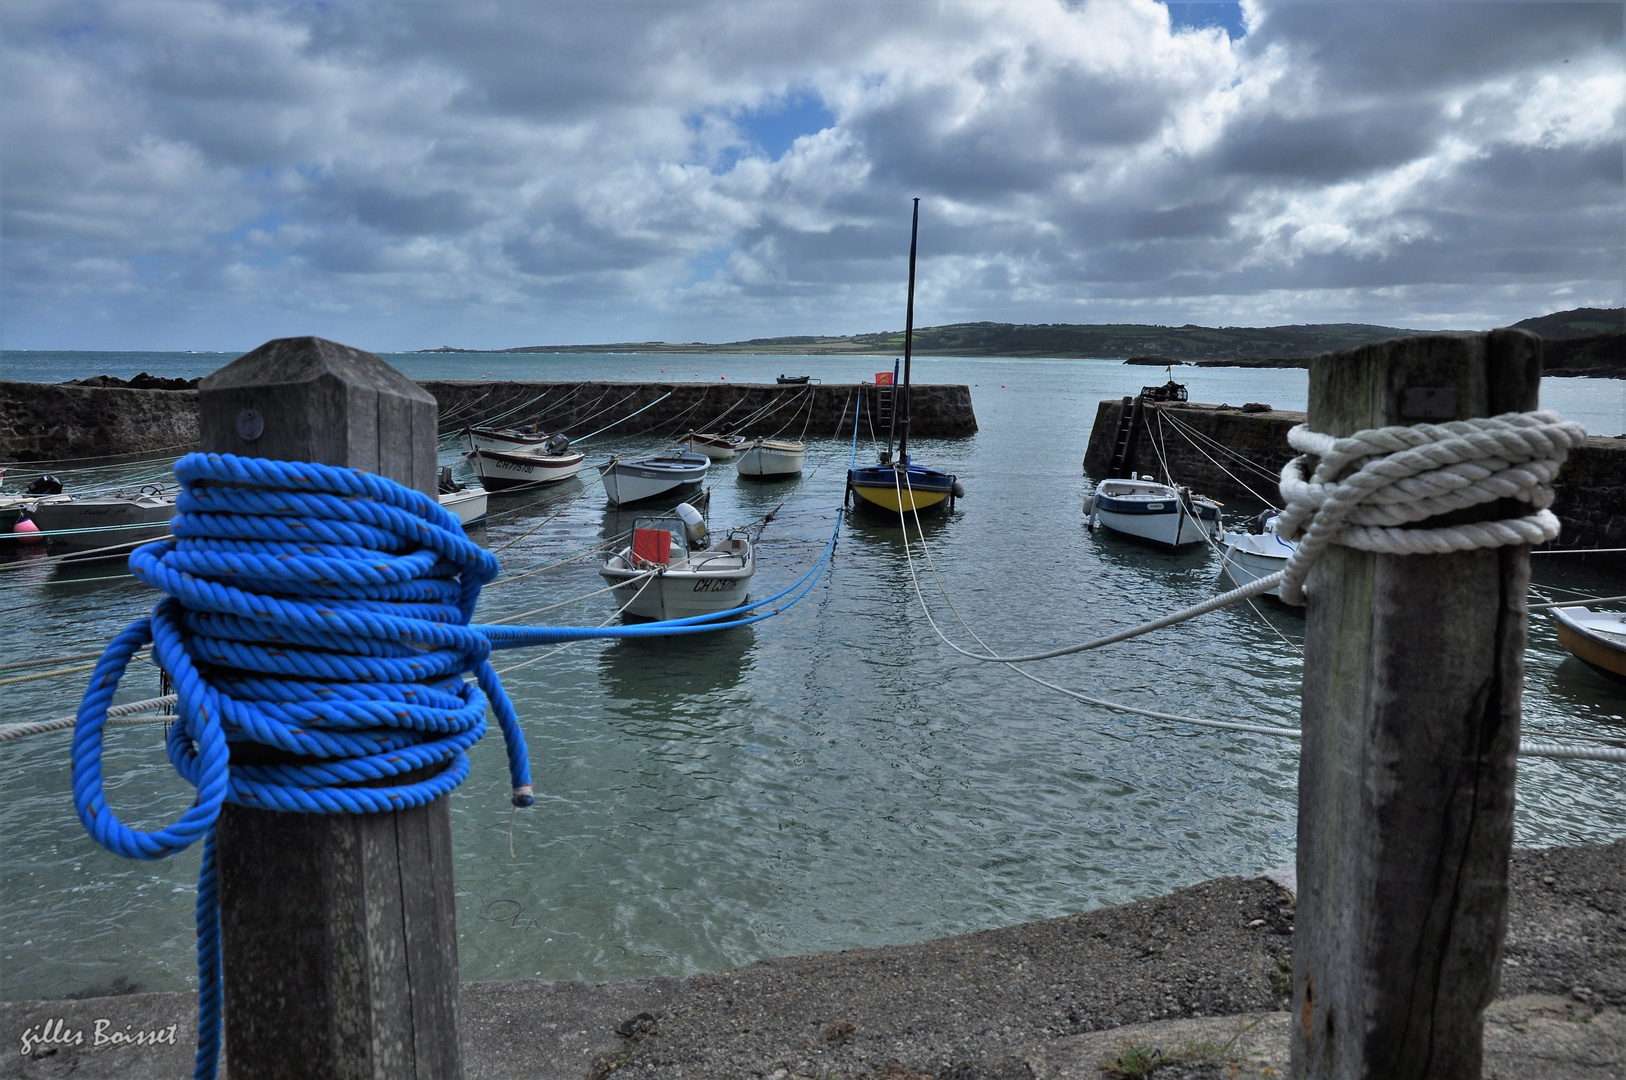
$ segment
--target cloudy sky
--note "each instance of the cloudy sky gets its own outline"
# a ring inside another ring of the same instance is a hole
[[[1004,3],[736,0],[671,3],[8,3],[0,4],[0,85],[4,200],[0,341],[6,348],[237,349],[277,335],[316,333],[377,350],[851,333],[902,327],[910,197],[922,198],[918,321],[1134,322],[1244,325],[1353,320],[1422,328],[1482,328],[1577,305],[1621,305],[1626,284],[1626,74],[1621,3],[1158,3],[1151,0],[1021,0]]]

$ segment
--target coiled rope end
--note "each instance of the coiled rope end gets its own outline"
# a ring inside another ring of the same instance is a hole
[[[529,784],[514,787],[511,801],[513,806],[519,808],[529,807],[534,804],[533,787]]]

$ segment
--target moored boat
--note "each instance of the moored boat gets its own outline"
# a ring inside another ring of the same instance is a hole
[[[913,211],[906,310],[906,321],[901,385],[892,388],[887,446],[876,465],[849,468],[845,493],[860,507],[895,515],[937,510],[953,506],[956,499],[964,496],[966,490],[955,475],[912,461],[907,451],[909,423],[909,395],[919,210],[919,201],[916,197]],[[897,458],[892,458],[893,435],[898,437]],[[878,375],[877,387],[884,385]]]
[[[1223,560],[1221,572],[1240,587],[1284,569],[1288,560],[1296,550],[1296,543],[1281,539],[1276,531],[1280,511],[1268,510],[1260,514],[1248,531],[1224,530],[1221,539]],[[1282,599],[1278,587],[1269,590],[1264,594]]]
[[[807,385],[811,383],[812,379],[811,375],[800,375],[794,376],[781,373],[777,378],[777,385]]]
[[[1085,506],[1089,528],[1103,527],[1114,532],[1175,549],[1204,542],[1219,530],[1220,504],[1201,495],[1194,495],[1188,489],[1159,483],[1148,477],[1102,480]]]
[[[168,535],[170,518],[176,514],[176,495],[158,491],[128,496],[120,493],[104,496],[81,497],[65,495],[43,496],[27,512],[27,516],[51,545],[69,552],[86,552],[99,549],[110,549],[109,554],[124,551]]]
[[[581,469],[585,461],[585,454],[568,450],[562,454],[553,454],[541,447],[507,452],[475,448],[466,455],[486,489],[492,491],[556,483],[574,477]]]
[[[758,438],[741,448],[737,468],[739,476],[763,479],[783,478],[801,475],[805,464],[805,444],[799,441],[779,440]]]
[[[454,514],[465,527],[483,521],[487,513],[488,495],[484,487],[477,485],[466,485],[453,479],[450,465],[440,468],[438,500],[443,508]]]
[[[1626,614],[1615,612],[1596,612],[1584,606],[1567,606],[1553,609],[1559,640],[1577,659],[1610,678],[1626,682]]]
[[[466,429],[470,442],[471,449],[483,449],[501,451],[515,451],[542,448],[557,456],[568,452],[569,440],[562,434],[549,434],[534,425],[517,428],[473,427]]]
[[[744,537],[730,537],[711,543],[700,513],[684,502],[669,516],[639,521],[635,527],[632,545],[608,557],[599,572],[612,587],[612,595],[625,614],[652,619],[675,619],[715,614],[744,604],[755,567],[753,546]]]
[[[734,459],[745,441],[742,436],[714,433],[701,433],[691,432],[688,438],[688,445],[692,452],[701,454],[714,461],[725,461]]]
[[[642,501],[698,485],[703,482],[710,465],[710,459],[703,455],[684,451],[670,451],[643,458],[611,461],[600,467],[602,480],[609,500],[613,505],[623,505]]]

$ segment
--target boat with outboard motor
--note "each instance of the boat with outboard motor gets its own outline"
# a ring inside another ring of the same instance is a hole
[[[1288,560],[1297,549],[1296,543],[1281,539],[1276,528],[1281,511],[1269,509],[1260,513],[1246,531],[1226,530],[1222,533],[1222,573],[1238,586],[1246,585],[1284,569]],[[1262,594],[1282,599],[1279,586]]]
[[[722,461],[733,460],[745,441],[742,436],[719,433],[705,433],[691,432],[688,438],[689,449],[693,452],[701,454],[714,461]]]
[[[675,619],[716,614],[744,604],[755,567],[753,546],[746,537],[732,536],[713,542],[701,514],[689,503],[680,503],[671,514],[636,521],[631,545],[608,557],[599,572],[612,587],[612,594],[624,614],[653,619]]]
[[[1205,542],[1219,530],[1221,504],[1204,496],[1191,493],[1188,488],[1162,484],[1147,476],[1102,480],[1085,504],[1085,514],[1090,530],[1099,527],[1174,549]]]
[[[912,221],[902,379],[898,382],[895,366],[891,389],[893,405],[886,449],[880,453],[878,464],[848,469],[845,501],[854,500],[857,506],[894,515],[952,508],[956,499],[965,495],[965,488],[955,475],[912,461],[907,451],[908,441],[913,315],[920,199],[915,198]],[[892,457],[893,436],[898,439],[897,458]],[[877,375],[877,394],[883,385],[881,377]]]
[[[440,466],[438,482],[438,500],[441,506],[458,517],[461,524],[465,526],[478,523],[485,519],[488,506],[488,493],[484,487],[477,485],[466,485],[453,478],[451,465]]]
[[[624,505],[658,497],[669,493],[701,484],[705,480],[711,460],[702,454],[674,450],[642,458],[622,460],[615,459],[599,467],[605,490],[611,504]]]
[[[1557,634],[1561,644],[1578,659],[1600,673],[1615,680],[1626,682],[1626,613],[1594,611],[1584,606],[1566,606],[1552,609],[1557,625]]]
[[[805,444],[798,441],[757,438],[741,449],[736,470],[740,476],[756,479],[786,478],[801,475],[805,465]]]
[[[486,489],[492,491],[557,483],[575,476],[585,464],[585,454],[569,449],[569,441],[563,435],[553,435],[544,442],[526,448],[504,451],[475,447],[465,455]]]
[[[562,434],[549,434],[534,423],[520,427],[499,428],[486,426],[465,428],[464,433],[468,435],[471,450],[482,449],[501,451],[527,450],[547,446],[556,453],[563,453],[568,447],[568,439]]]

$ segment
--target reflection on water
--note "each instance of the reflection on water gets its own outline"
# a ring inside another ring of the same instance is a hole
[[[719,534],[773,514],[761,537],[753,596],[786,587],[816,560],[839,516],[843,531],[828,573],[795,609],[754,627],[670,641],[599,643],[497,654],[532,752],[538,806],[513,815],[500,739],[473,748],[471,778],[452,798],[462,973],[468,978],[617,978],[718,969],[770,956],[906,941],[1056,915],[1161,892],[1202,878],[1281,865],[1293,857],[1297,755],[1294,744],[1262,736],[1185,729],[1092,709],[944,648],[919,614],[899,528],[888,519],[841,512],[849,442],[813,440],[802,479],[775,485],[741,483],[727,462],[710,469],[708,523]],[[1202,548],[1170,555],[1083,526],[1081,461],[1097,400],[1138,389],[1140,377],[1116,364],[922,362],[926,379],[971,382],[981,431],[971,439],[923,443],[922,452],[969,487],[953,513],[923,518],[932,559],[912,547],[921,584],[944,631],[973,646],[937,591],[939,579],[968,623],[996,649],[1036,652],[1119,628],[1221,591],[1218,558]],[[50,997],[123,978],[152,990],[191,986],[196,855],[136,864],[100,852],[71,812],[67,735],[0,744],[0,994]],[[1262,602],[1098,651],[1035,664],[1035,674],[1086,693],[1185,715],[1296,725],[1303,618]],[[470,531],[512,570],[536,570],[487,587],[476,618],[597,625],[615,614],[591,552],[649,509],[610,510],[589,479],[491,498],[488,524]],[[58,567],[32,557],[0,560],[10,617],[0,625],[3,659],[74,652],[105,642],[154,599],[121,570]],[[1613,839],[1626,832],[1626,791],[1619,765],[1528,759],[1520,764],[1517,842],[1530,845]],[[1526,661],[1525,721],[1531,731],[1626,736],[1626,694],[1566,657],[1546,616],[1534,615]],[[112,729],[107,773],[110,802],[143,828],[173,820],[192,798],[163,757],[161,726]],[[1548,597],[1626,594],[1626,563],[1580,565],[1560,557],[1535,560],[1535,578]],[[1233,380],[1217,397],[1302,405],[1302,372],[1205,372],[1201,378]],[[12,720],[71,714],[79,677],[6,687]],[[593,459],[658,450],[656,440],[604,438],[588,448]],[[158,673],[141,663],[124,680],[121,700],[155,696]],[[769,381],[788,361],[719,359],[731,381],[755,362]],[[1227,507],[1229,524],[1244,525],[1251,508]]]

